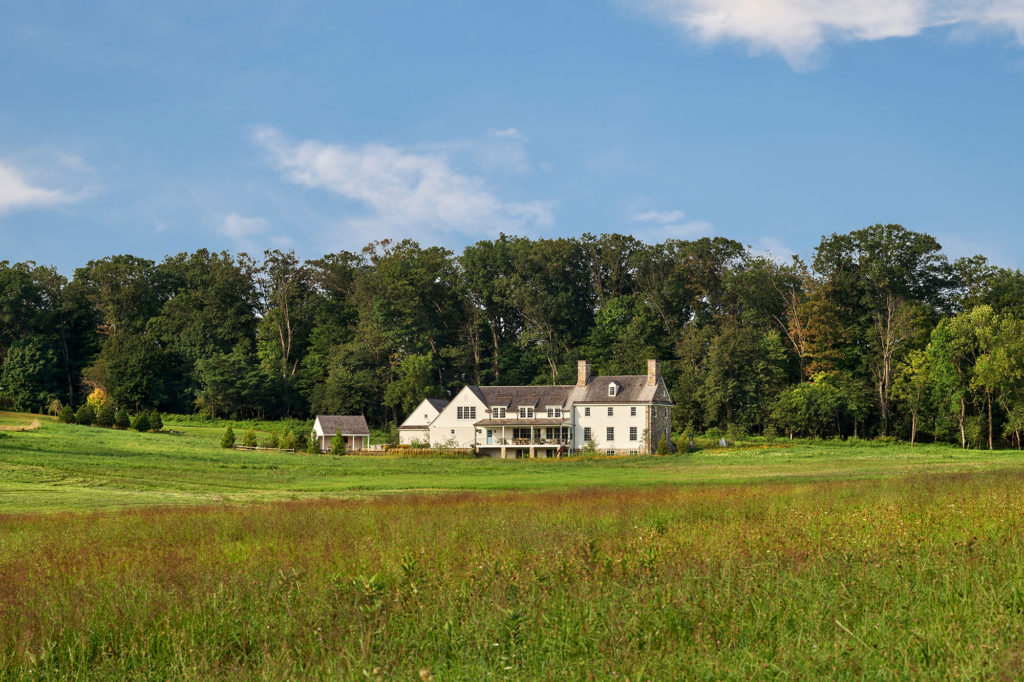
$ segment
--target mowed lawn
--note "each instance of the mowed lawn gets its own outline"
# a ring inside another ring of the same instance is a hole
[[[436,680],[525,679],[1020,679],[1024,674],[1024,458],[1018,452],[965,452],[945,446],[884,446],[836,443],[652,457],[555,461],[513,461],[339,457],[221,450],[217,427],[169,425],[182,434],[144,434],[62,425],[46,419],[35,432],[0,432],[0,679],[306,679]],[[6,424],[28,423],[32,417],[0,414]]]
[[[0,432],[0,513],[113,509],[130,507],[245,502],[309,498],[369,496],[399,492],[549,490],[569,490],[590,487],[640,487],[664,485],[893,477],[924,473],[1008,470],[1024,470],[1024,456],[1015,451],[963,451],[947,445],[886,445],[833,443],[712,451],[666,456],[549,460],[439,459],[313,455],[262,451],[224,450],[217,446],[223,427],[167,424],[176,433],[147,433],[65,425],[44,417],[40,429],[29,432]],[[0,413],[0,421],[13,425],[30,422],[34,416]]]

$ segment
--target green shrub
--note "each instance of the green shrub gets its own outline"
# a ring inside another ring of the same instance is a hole
[[[57,419],[66,424],[71,424],[75,423],[75,413],[73,409],[70,405],[66,405],[61,408]]]
[[[150,430],[150,424],[148,416],[145,412],[140,412],[134,418],[131,425],[133,429],[139,432],[145,432]]]
[[[291,450],[295,448],[296,441],[294,435],[290,429],[286,427],[284,429],[278,444],[279,449]]]
[[[344,455],[346,451],[345,443],[345,439],[340,433],[336,433],[331,439],[330,453],[334,455]]]
[[[63,409],[63,405],[59,399],[53,398],[48,404],[46,409],[46,413],[51,416],[55,416],[59,414]]]
[[[120,409],[115,413],[114,424],[115,428],[122,429],[128,429],[130,425],[130,419],[126,410]]]
[[[768,444],[774,444],[777,437],[777,431],[775,426],[769,423],[764,429],[763,433],[766,440]]]
[[[80,425],[90,426],[95,420],[96,415],[94,410],[89,404],[83,404],[78,410],[75,415],[75,422]]]
[[[312,435],[307,442],[306,452],[310,454],[320,454],[318,438]]]
[[[710,427],[705,432],[705,437],[713,440],[717,443],[722,437],[723,433],[721,429],[717,427]]]
[[[154,432],[160,432],[163,428],[163,424],[162,419],[158,411],[155,410],[151,412],[149,418],[150,430]]]
[[[227,449],[233,447],[235,442],[235,436],[231,425],[229,423],[226,427],[221,439],[221,447]]]
[[[279,448],[280,439],[277,427],[274,427],[271,431],[267,447],[274,448]]]
[[[257,438],[256,433],[254,428],[250,427],[244,432],[243,437],[242,444],[247,447],[257,447]]]
[[[95,423],[98,426],[108,428],[114,426],[115,416],[115,410],[109,400],[101,406],[96,416]]]
[[[662,434],[657,446],[656,454],[661,455],[666,455],[669,453],[667,437],[663,434]]]

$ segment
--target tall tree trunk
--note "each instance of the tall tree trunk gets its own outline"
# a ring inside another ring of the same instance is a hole
[[[911,430],[910,445],[913,446],[915,442],[917,429],[918,409],[916,406],[912,413],[912,419]]]
[[[497,331],[493,325],[490,325],[493,345],[493,370],[495,383],[498,383],[500,376],[500,345]]]
[[[967,444],[965,432],[965,421],[966,407],[965,398],[960,398],[960,412],[958,416],[959,426],[961,435],[962,449],[967,449]]]
[[[991,394],[987,394],[988,423],[988,449],[993,451],[993,436],[992,413],[992,401]]]

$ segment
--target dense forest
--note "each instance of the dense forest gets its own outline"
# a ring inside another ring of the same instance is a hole
[[[0,261],[0,406],[39,412],[58,401],[75,406],[100,387],[122,408],[244,417],[304,416],[315,413],[363,413],[376,425],[399,422],[422,397],[452,395],[464,384],[573,383],[578,359],[591,359],[596,373],[643,373],[647,357],[662,358],[665,378],[677,405],[673,415],[677,429],[730,428],[749,433],[945,440],[972,447],[1019,446],[1024,425],[1024,274],[996,267],[981,256],[948,261],[935,238],[896,225],[879,225],[823,238],[810,259],[780,263],[724,237],[648,244],[620,234],[537,240],[505,236],[467,246],[460,255],[440,247],[386,241],[304,262],[291,253],[267,250],[261,259],[202,250],[167,257],[160,263],[124,254],[88,262],[68,279],[49,266]]]

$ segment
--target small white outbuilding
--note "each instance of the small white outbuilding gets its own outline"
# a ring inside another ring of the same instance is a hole
[[[361,450],[366,449],[369,445],[370,432],[364,416],[360,415],[318,415],[315,420],[312,435],[318,444],[321,452],[326,452],[330,450],[332,437],[339,433],[345,438],[345,451]]]

